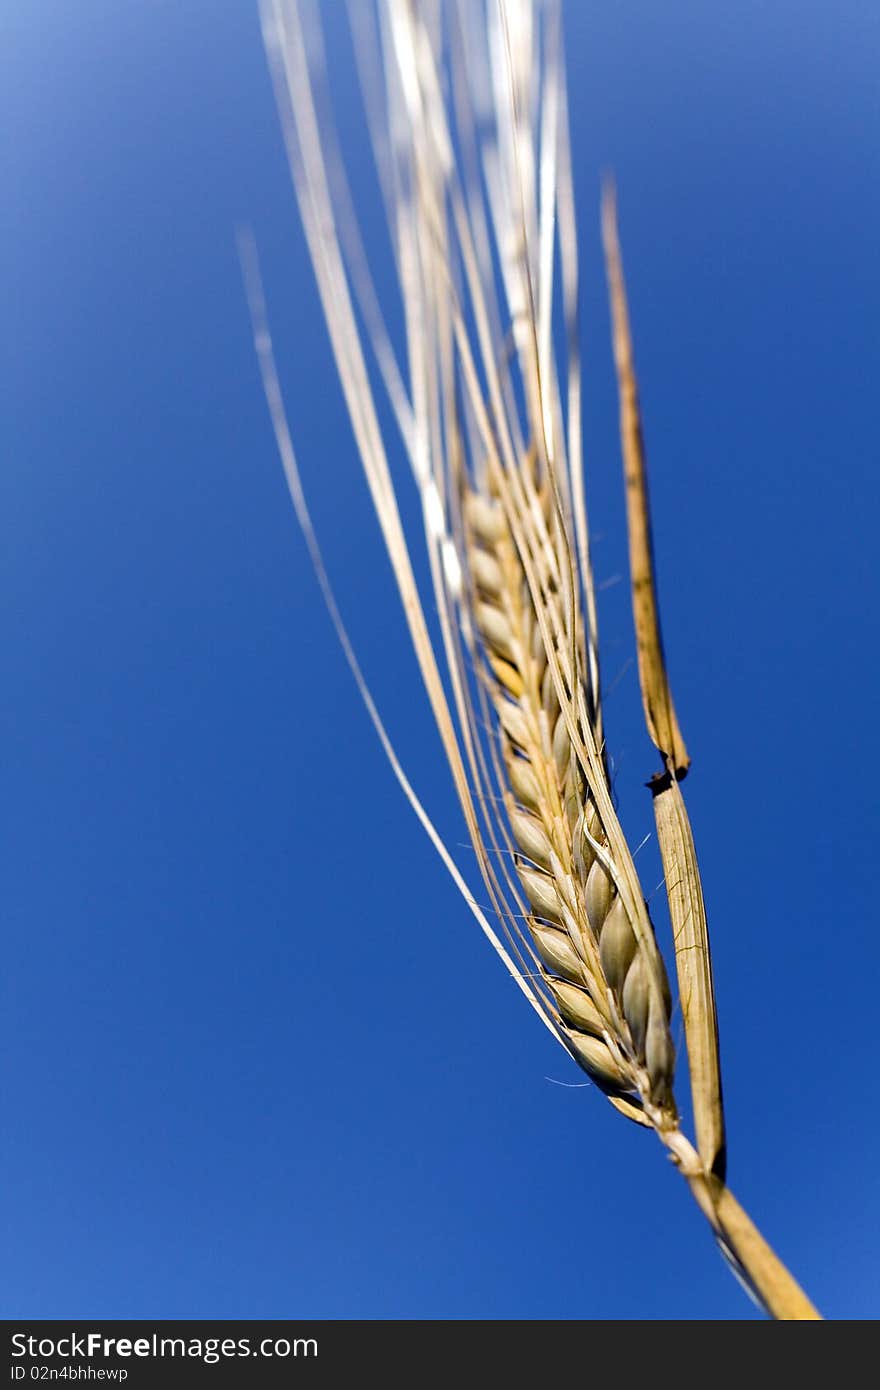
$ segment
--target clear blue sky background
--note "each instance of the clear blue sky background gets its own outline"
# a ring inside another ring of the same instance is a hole
[[[454,842],[464,838],[399,618],[335,379],[290,188],[252,0],[13,0],[2,12],[2,573],[2,1196],[7,1234],[1,1313],[49,1317],[751,1318],[756,1315],[722,1264],[685,1189],[650,1136],[623,1122],[595,1091],[551,1084],[582,1079],[533,1018],[478,933],[387,772],[326,619],[291,511],[264,411],[234,249],[234,224],[251,221],[260,244],[295,440],[330,567],[365,666],[415,780]],[[695,762],[687,787],[710,905],[724,1057],[732,1185],[829,1316],[878,1315],[877,872],[878,508],[877,457],[880,11],[875,3],[585,3],[565,5],[584,280],[587,452],[599,579],[626,569],[614,393],[597,225],[599,170],[615,168],[648,434],[666,639],[679,712]],[[635,843],[652,827],[645,781],[656,761],[641,724],[626,585],[602,595],[609,729],[622,811]],[[326,6],[335,90],[368,230],[377,225],[341,6]],[[638,856],[649,893],[661,876],[653,841]]]

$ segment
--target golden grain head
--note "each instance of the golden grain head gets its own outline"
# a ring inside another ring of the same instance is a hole
[[[400,595],[403,613],[479,870],[479,886],[472,885],[436,827],[396,754],[339,612],[309,515],[279,386],[253,246],[245,242],[243,256],[257,355],[290,492],[340,642],[394,775],[472,914],[513,981],[553,1036],[624,1116],[655,1131],[683,1175],[736,1272],[774,1317],[819,1316],[723,1183],[724,1132],[708,931],[690,827],[677,781],[688,762],[665,671],[653,567],[643,439],[613,200],[606,197],[603,220],[618,376],[637,647],[646,723],[664,760],[665,778],[654,785],[658,834],[671,906],[698,1141],[695,1149],[680,1128],[672,1087],[675,1062],[668,980],[631,853],[610,793],[600,692],[598,632],[582,459],[577,239],[560,10],[553,0],[490,0],[455,4],[384,0],[349,7],[406,326],[403,352],[394,345],[352,212],[354,204],[333,129],[319,29],[305,34],[297,0],[261,0],[263,30],[296,194],[356,445]],[[425,521],[419,546],[432,578],[422,587],[398,503],[399,474],[379,422],[368,352],[385,389]]]

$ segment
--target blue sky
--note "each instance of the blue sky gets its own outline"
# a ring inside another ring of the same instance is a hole
[[[276,460],[251,346],[233,239],[237,222],[255,227],[294,435],[318,530],[358,649],[408,767],[451,840],[464,840],[357,465],[289,186],[254,3],[37,1],[3,8],[2,424],[3,1084],[2,1198],[8,1239],[0,1302],[5,1317],[748,1318],[756,1315],[716,1255],[699,1216],[653,1138],[624,1123],[581,1077],[533,1018],[477,931],[387,772],[323,611]],[[621,5],[565,4],[584,289],[585,437],[598,578],[610,581],[626,567],[614,391],[598,234],[599,171],[614,168],[646,422],[667,655],[694,769],[686,785],[711,910],[733,1188],[828,1316],[877,1317],[877,762],[877,450],[880,11],[871,2]],[[645,782],[656,760],[642,728],[626,584],[601,597],[608,728],[622,815],[635,844],[652,828]],[[376,220],[341,6],[325,6],[334,86],[368,232]],[[661,877],[653,841],[638,859],[649,894]]]

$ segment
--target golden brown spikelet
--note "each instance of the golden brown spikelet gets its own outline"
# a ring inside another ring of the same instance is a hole
[[[514,861],[530,909],[526,919],[549,991],[558,1004],[560,984],[568,990],[566,1011],[560,1013],[573,1057],[611,1096],[633,1095],[673,1124],[672,1081],[675,1054],[669,1031],[670,1000],[665,971],[653,934],[640,945],[619,892],[601,860],[611,853],[594,801],[590,797],[558,699],[545,700],[549,662],[528,581],[501,503],[469,490],[464,503],[466,564],[473,618],[485,659],[485,675],[499,720],[499,741],[510,792],[507,801],[510,829],[518,851]],[[574,646],[573,685],[583,686],[586,680],[580,650]],[[568,564],[573,542],[560,529],[556,540],[565,548],[557,567]],[[539,528],[550,539],[554,520],[541,507]],[[521,518],[524,529],[534,525],[539,514],[528,507]],[[559,602],[548,626],[565,627]],[[566,695],[578,720],[578,707],[591,707],[595,701],[575,700]],[[532,474],[530,457],[523,470]]]

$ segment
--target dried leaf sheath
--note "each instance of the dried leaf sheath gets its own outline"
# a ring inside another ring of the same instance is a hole
[[[653,556],[644,446],[613,190],[607,187],[603,198],[602,219],[620,400],[620,426],[626,490],[633,607],[639,655],[639,673],[647,729],[665,762],[665,771],[650,781],[673,932],[682,1014],[684,1019],[698,1155],[696,1163],[681,1145],[678,1161],[735,1272],[757,1301],[779,1320],[816,1320],[820,1315],[726,1187],[726,1143],[716,1011],[707,918],[690,820],[678,783],[690,765],[674,710],[661,639]],[[671,1146],[683,1144],[681,1134],[672,1137]]]
[[[665,771],[650,781],[671,917],[682,1012],[685,1028],[698,1150],[708,1172],[724,1180],[726,1149],[717,1021],[708,928],[696,852],[686,807],[678,783],[690,764],[678,723],[671,694],[660,630],[643,435],[613,187],[607,186],[603,194],[602,221],[620,401],[620,427],[626,491],[633,609],[639,657],[639,674],[647,729],[664,761]]]

